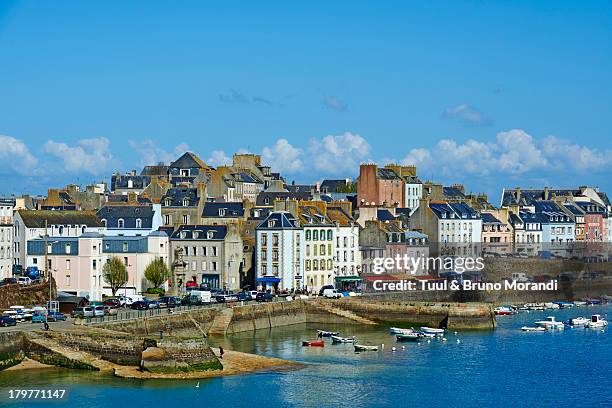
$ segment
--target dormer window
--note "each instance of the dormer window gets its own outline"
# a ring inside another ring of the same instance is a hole
[[[271,204],[270,203],[270,200],[267,196],[264,200],[264,204],[267,205]]]
[[[189,206],[189,200],[190,199],[186,198],[184,199],[183,200],[183,206],[185,207]]]
[[[187,235],[186,231],[182,231],[180,235],[181,237],[181,239],[185,239],[187,236]]]
[[[268,226],[269,228],[273,228],[275,225],[275,220],[269,220],[268,222]]]
[[[106,219],[102,219],[101,222],[102,224],[106,229],[107,225],[107,221]]]
[[[225,208],[221,208],[218,210],[219,216],[221,216],[222,217],[226,215],[226,210]]]
[[[207,239],[212,239],[214,235],[214,232],[212,231],[207,231]]]
[[[172,201],[171,198],[166,198],[165,202],[165,206],[170,206],[172,205]]]
[[[190,169],[181,169],[180,171],[180,175],[183,177],[189,177],[190,175]]]
[[[139,217],[137,220],[136,218],[136,228],[142,228],[142,221]]]
[[[119,218],[117,224],[119,229],[120,228],[124,228],[124,220],[121,218]]]

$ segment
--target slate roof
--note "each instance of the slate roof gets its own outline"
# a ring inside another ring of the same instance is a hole
[[[394,221],[395,217],[391,214],[391,212],[385,209],[378,209],[377,212],[377,219],[384,222],[390,221]]]
[[[183,203],[184,199],[188,199],[189,203],[188,207],[197,207],[199,201],[199,197],[197,195],[197,188],[178,187],[174,187],[169,189],[162,197],[160,201],[163,207],[184,207]],[[168,205],[168,200],[170,205]]]
[[[294,229],[301,229],[299,222],[291,213],[284,211],[275,211],[277,212],[272,212],[255,228],[258,230],[271,230]],[[272,225],[270,225],[270,221],[274,221]]]
[[[293,199],[303,201],[312,199],[312,195],[310,191],[306,192],[267,192],[265,191],[258,194],[256,200],[256,206],[273,206],[275,200],[284,200]]]
[[[333,222],[337,222],[339,226],[350,226],[355,220],[340,207],[327,207],[327,215],[329,219]]]
[[[182,225],[174,231],[170,239],[173,240],[191,240],[214,241],[220,241],[224,240],[227,233],[227,227],[219,225]]]
[[[600,205],[596,203],[590,202],[583,202],[577,201],[576,203],[581,209],[587,213],[592,214],[602,214],[606,212],[605,208]]]
[[[204,206],[202,216],[209,218],[236,218],[244,216],[244,208],[242,202],[206,202]]]
[[[558,204],[553,201],[547,200],[545,201],[534,201],[533,203],[535,210],[535,212],[543,217],[543,222],[548,223],[573,223],[570,217],[560,208]]]
[[[7,197],[9,198],[0,198],[0,205],[5,206],[10,206],[14,207],[16,203],[16,199],[11,197]]]
[[[543,200],[544,198],[544,189],[521,189],[520,194],[520,199],[517,200],[515,189],[504,189],[502,195],[502,206],[519,205],[524,206],[528,206],[532,205],[534,201]],[[557,196],[579,196],[581,193],[579,189],[548,189],[549,198],[552,197],[553,193]]]
[[[384,168],[377,168],[377,176],[379,179],[390,180],[402,180],[400,176],[394,171],[390,169]]]
[[[128,203],[129,199],[129,196],[125,194],[110,194],[108,195],[107,196],[107,202],[112,204],[117,203],[121,204],[122,203]],[[150,204],[152,203],[150,199],[151,198],[139,196],[136,197],[136,201],[140,204]]]
[[[316,191],[317,187],[316,185],[305,185],[293,184],[289,184],[285,186],[288,191],[292,193],[301,193],[299,192],[306,193],[311,193],[311,191]]]
[[[242,171],[237,173],[232,173],[232,176],[236,181],[245,183],[262,184],[263,184],[263,181],[259,179],[259,178],[252,174],[247,172]]]
[[[84,225],[90,227],[103,227],[101,221],[93,211],[56,210],[20,210],[18,211],[26,227],[31,228],[45,228],[45,220],[47,220],[49,225]]]
[[[298,205],[298,211],[299,219],[303,227],[304,226],[328,226],[332,224],[332,222],[324,213],[320,211],[318,207],[311,205]]]
[[[148,229],[152,228],[152,220],[154,215],[153,206],[151,205],[113,205],[100,208],[97,213],[100,220],[106,220],[107,229],[119,229],[118,222],[121,218],[125,225],[120,229],[136,229],[136,220],[141,219],[141,229]]]
[[[502,222],[496,218],[496,217],[489,213],[481,213],[482,222],[484,223],[491,224],[502,224]]]
[[[151,176],[136,175],[126,174],[122,175],[118,174],[113,174],[111,177],[111,191],[115,191],[117,189],[128,189],[128,183],[131,179],[132,185],[131,189],[144,189],[150,184],[151,180]]]
[[[147,176],[154,176],[167,175],[168,173],[169,166],[159,164],[161,165],[152,165],[144,166],[140,174],[140,175]]]
[[[584,211],[577,205],[573,202],[565,202],[567,203],[563,203],[564,208],[565,208],[575,216],[584,216]]]
[[[443,193],[445,198],[449,200],[460,200],[465,199],[465,194],[455,187],[444,186],[443,189]]]
[[[481,219],[480,215],[473,209],[468,205],[464,203],[430,203],[431,210],[435,213],[438,218],[454,219]]]
[[[148,240],[146,236],[110,236],[104,238],[102,248],[103,253],[148,253]]]
[[[170,164],[169,168],[185,169],[192,168],[198,168],[202,169],[209,168],[198,156],[191,152],[186,152],[180,157],[176,160]]]

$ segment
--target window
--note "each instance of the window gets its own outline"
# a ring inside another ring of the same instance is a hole
[[[62,235],[64,230],[64,227],[63,226],[59,226],[59,235]]]
[[[333,237],[332,239],[332,230],[328,230],[327,233],[327,239],[328,241],[332,241]]]
[[[320,240],[325,240],[325,230],[321,229],[323,230],[320,230]]]
[[[128,266],[128,257],[124,257],[124,265]]]
[[[66,270],[70,270],[70,265],[71,267],[70,263],[70,259],[67,259],[66,262]]]
[[[172,204],[171,198],[166,198],[165,202],[165,206],[171,206]]]
[[[325,255],[325,246],[326,245],[322,244],[320,246],[320,255],[323,256]]]
[[[117,223],[118,228],[124,228],[124,220],[120,218]]]
[[[52,244],[47,244],[47,253],[50,254],[52,253]]]
[[[142,221],[139,217],[137,220],[136,218],[136,228],[142,228]]]
[[[67,286],[71,286],[71,277],[70,275],[66,275],[66,284]]]
[[[211,262],[211,268],[213,271],[217,271],[217,262],[213,262],[215,261]]]
[[[122,246],[123,252],[128,252],[128,242],[123,242]]]
[[[315,271],[319,270],[318,269],[318,260],[313,260],[313,265],[312,269]]]
[[[279,242],[279,235],[277,234],[273,234],[272,236],[273,246],[278,246]]]
[[[170,225],[172,221],[171,215],[167,214],[164,217],[164,224],[166,225]]]
[[[97,260],[94,259],[92,262],[92,268],[94,271],[97,270]]]
[[[312,238],[314,240],[318,240],[318,230],[313,230],[312,235],[313,233]]]
[[[102,224],[106,229],[107,225],[107,221],[106,219],[102,219],[101,222]]]
[[[219,249],[215,246],[213,246],[212,249],[212,256],[216,257],[217,255],[218,257],[217,253],[217,249]],[[215,270],[217,269],[215,268],[214,268]]]
[[[327,264],[327,268],[328,270],[332,270],[332,260],[329,260],[328,258]]]
[[[306,246],[306,256],[310,256],[310,246],[308,243]]]
[[[188,198],[184,198],[182,204],[184,207],[188,207],[189,205],[189,200]]]
[[[185,225],[189,223],[189,215],[185,214],[183,216],[183,224]]]
[[[65,248],[65,252],[66,254],[70,254],[71,252],[71,245],[70,243],[66,243]]]
[[[266,246],[267,244],[267,235],[263,234],[261,236],[261,242],[262,246]]]
[[[192,261],[192,270],[195,271],[197,270],[197,263],[196,261]]]
[[[180,169],[180,175],[183,177],[189,177],[190,175],[190,169]]]

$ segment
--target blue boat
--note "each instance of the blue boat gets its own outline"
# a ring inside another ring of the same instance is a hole
[[[564,301],[554,301],[551,303],[556,304],[561,308],[570,308],[575,306],[576,305],[572,302]]]

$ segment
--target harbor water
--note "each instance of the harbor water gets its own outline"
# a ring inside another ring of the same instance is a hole
[[[557,332],[530,333],[520,331],[521,327],[553,315],[559,320],[598,313],[612,318],[612,306],[592,306],[553,311],[525,312],[512,316],[498,316],[498,329],[491,331],[476,331],[448,332],[444,342],[434,339],[417,343],[399,343],[382,327],[301,325],[240,334],[218,340],[211,339],[212,345],[222,345],[226,348],[303,362],[307,365],[302,369],[277,372],[266,372],[196,381],[160,380],[149,381],[119,379],[90,372],[58,369],[26,370],[0,373],[1,406],[40,406],[40,402],[28,402],[8,399],[8,390],[18,388],[66,389],[67,397],[56,405],[64,407],[112,407],[133,408],[230,406],[237,407],[369,407],[441,406],[469,407],[494,405],[520,407],[549,406],[573,407],[588,406],[612,407],[612,340],[610,330],[575,328]],[[324,348],[301,347],[301,341],[316,338],[316,329],[340,331],[343,336],[357,336],[359,343],[385,345],[377,351],[355,353],[352,344],[332,345],[328,338]]]

